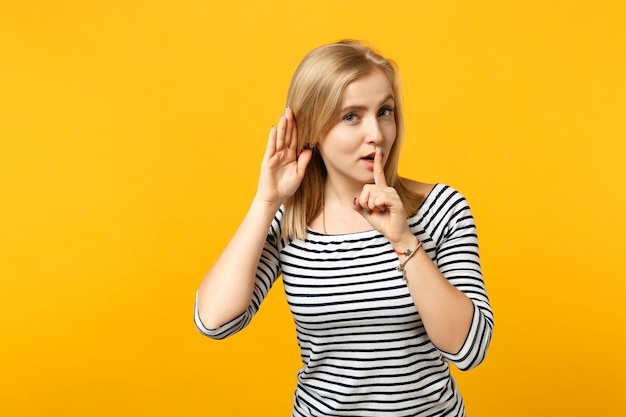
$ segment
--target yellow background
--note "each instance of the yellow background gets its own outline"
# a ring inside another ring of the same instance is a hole
[[[269,127],[281,115],[289,79],[299,60],[313,47],[347,37],[364,39],[399,63],[403,79],[407,133],[400,174],[425,181],[449,183],[467,195],[478,223],[485,278],[496,315],[496,330],[487,361],[472,372],[457,375],[470,416],[570,416],[615,415],[622,413],[626,349],[625,214],[626,5],[621,1],[335,1],[146,1],[1,1],[0,11],[0,416],[288,416],[299,360],[292,324],[279,283],[250,327],[231,339],[217,343],[198,335],[191,321],[195,289],[242,217],[255,190],[257,172]]]

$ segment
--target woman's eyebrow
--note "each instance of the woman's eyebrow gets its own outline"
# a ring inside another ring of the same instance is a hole
[[[341,110],[342,112],[351,111],[367,110],[367,106],[363,105],[350,105],[345,107]],[[395,100],[392,94],[390,94],[378,104],[380,106],[384,104],[391,99],[395,104]]]

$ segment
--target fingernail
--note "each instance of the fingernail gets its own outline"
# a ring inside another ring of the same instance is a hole
[[[352,205],[355,206],[356,206],[356,202],[357,198],[355,196],[352,202]]]
[[[382,157],[383,155],[383,150],[382,146],[379,146],[379,150]]]
[[[369,214],[369,209],[367,208],[363,208],[363,211],[365,214]]]

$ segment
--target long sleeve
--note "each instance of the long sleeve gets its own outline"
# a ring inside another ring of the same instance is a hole
[[[213,329],[206,328],[199,317],[197,298],[194,307],[194,323],[198,330],[203,334],[213,339],[220,340],[235,334],[245,328],[250,322],[259,309],[263,301],[269,292],[271,288],[281,273],[278,255],[279,251],[278,247],[280,243],[280,220],[282,217],[282,208],[274,218],[266,239],[257,267],[253,294],[250,304],[244,312],[223,325]]]
[[[466,200],[461,194],[450,187],[446,186],[439,190],[440,195],[434,200],[438,203],[432,205],[429,209],[431,216],[427,216],[430,221],[424,227],[430,236],[436,236],[436,241],[428,242],[430,247],[427,251],[449,282],[469,297],[474,306],[474,310],[471,325],[466,339],[460,350],[456,353],[440,352],[460,370],[469,370],[481,363],[485,356],[492,337],[494,322],[493,314],[485,287],[480,264],[478,241],[475,222],[468,204]]]

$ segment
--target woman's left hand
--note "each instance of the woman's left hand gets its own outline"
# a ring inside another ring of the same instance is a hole
[[[353,204],[355,210],[361,213],[370,224],[374,228],[384,235],[390,241],[393,246],[402,248],[415,244],[415,237],[411,232],[408,226],[407,219],[407,215],[402,202],[395,188],[388,186],[385,177],[382,150],[379,146],[376,151],[373,170],[374,178],[374,184],[366,184],[363,188],[359,196],[354,199]]]

